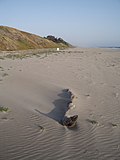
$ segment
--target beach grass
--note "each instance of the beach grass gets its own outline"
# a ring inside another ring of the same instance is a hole
[[[8,107],[0,106],[0,112],[8,112],[9,110],[9,108]]]

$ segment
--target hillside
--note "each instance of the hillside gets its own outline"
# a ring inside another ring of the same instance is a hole
[[[68,47],[72,46],[60,38],[57,38],[60,40],[56,42],[51,39],[50,40],[48,36],[48,38],[44,38],[37,35],[22,31],[21,31],[17,29],[5,26],[0,26],[0,49],[1,51],[5,51],[8,50],[6,51],[23,50],[31,49],[48,48],[54,48],[58,47],[61,48],[66,47],[64,48]]]

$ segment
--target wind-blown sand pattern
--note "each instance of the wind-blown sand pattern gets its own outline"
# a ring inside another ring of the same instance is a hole
[[[0,59],[0,105],[8,108],[8,112],[0,112],[0,160],[50,160],[54,159],[59,160],[120,160],[120,50],[116,49],[87,49],[71,49],[64,51],[58,52],[48,55],[44,58],[33,56],[30,58],[9,60],[8,58]],[[72,90],[76,97],[71,97],[75,106],[69,110],[69,115],[78,115],[77,125],[74,129],[70,129],[60,124],[61,120],[68,110],[68,104],[70,101],[70,97],[63,90],[67,88]]]

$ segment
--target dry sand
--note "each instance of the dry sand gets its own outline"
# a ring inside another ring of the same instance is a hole
[[[80,160],[120,160],[120,50],[116,49],[87,49],[70,49],[65,51],[54,53],[44,57],[44,56],[21,59],[16,59],[14,60],[5,58],[4,60],[0,59],[0,106],[4,106],[9,108],[8,113],[0,112],[0,160]],[[74,129],[69,129],[61,125],[60,122],[65,114],[67,104],[69,99],[65,91],[67,88],[71,89],[73,93],[78,97],[74,99],[75,108],[71,109],[68,114],[70,115],[79,114],[77,125]]]

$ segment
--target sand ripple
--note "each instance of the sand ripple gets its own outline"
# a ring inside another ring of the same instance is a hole
[[[7,60],[1,61],[1,65],[6,71],[9,67],[8,76],[5,77],[0,84],[0,105],[8,107],[11,111],[7,113],[0,113],[0,160],[50,160],[54,159],[59,160],[119,160],[120,158],[120,89],[119,91],[120,83],[120,74],[119,52],[117,51],[101,49],[70,49],[72,50],[67,50],[57,55],[50,55],[46,58],[42,59],[37,58],[33,58],[21,60],[13,60],[15,61]],[[76,127],[72,129],[69,129],[61,124],[60,121],[67,113],[69,115],[74,114],[78,114],[78,122]],[[70,96],[63,91],[65,87],[71,88],[77,97],[74,101],[76,107],[68,111],[67,107],[70,101]]]

